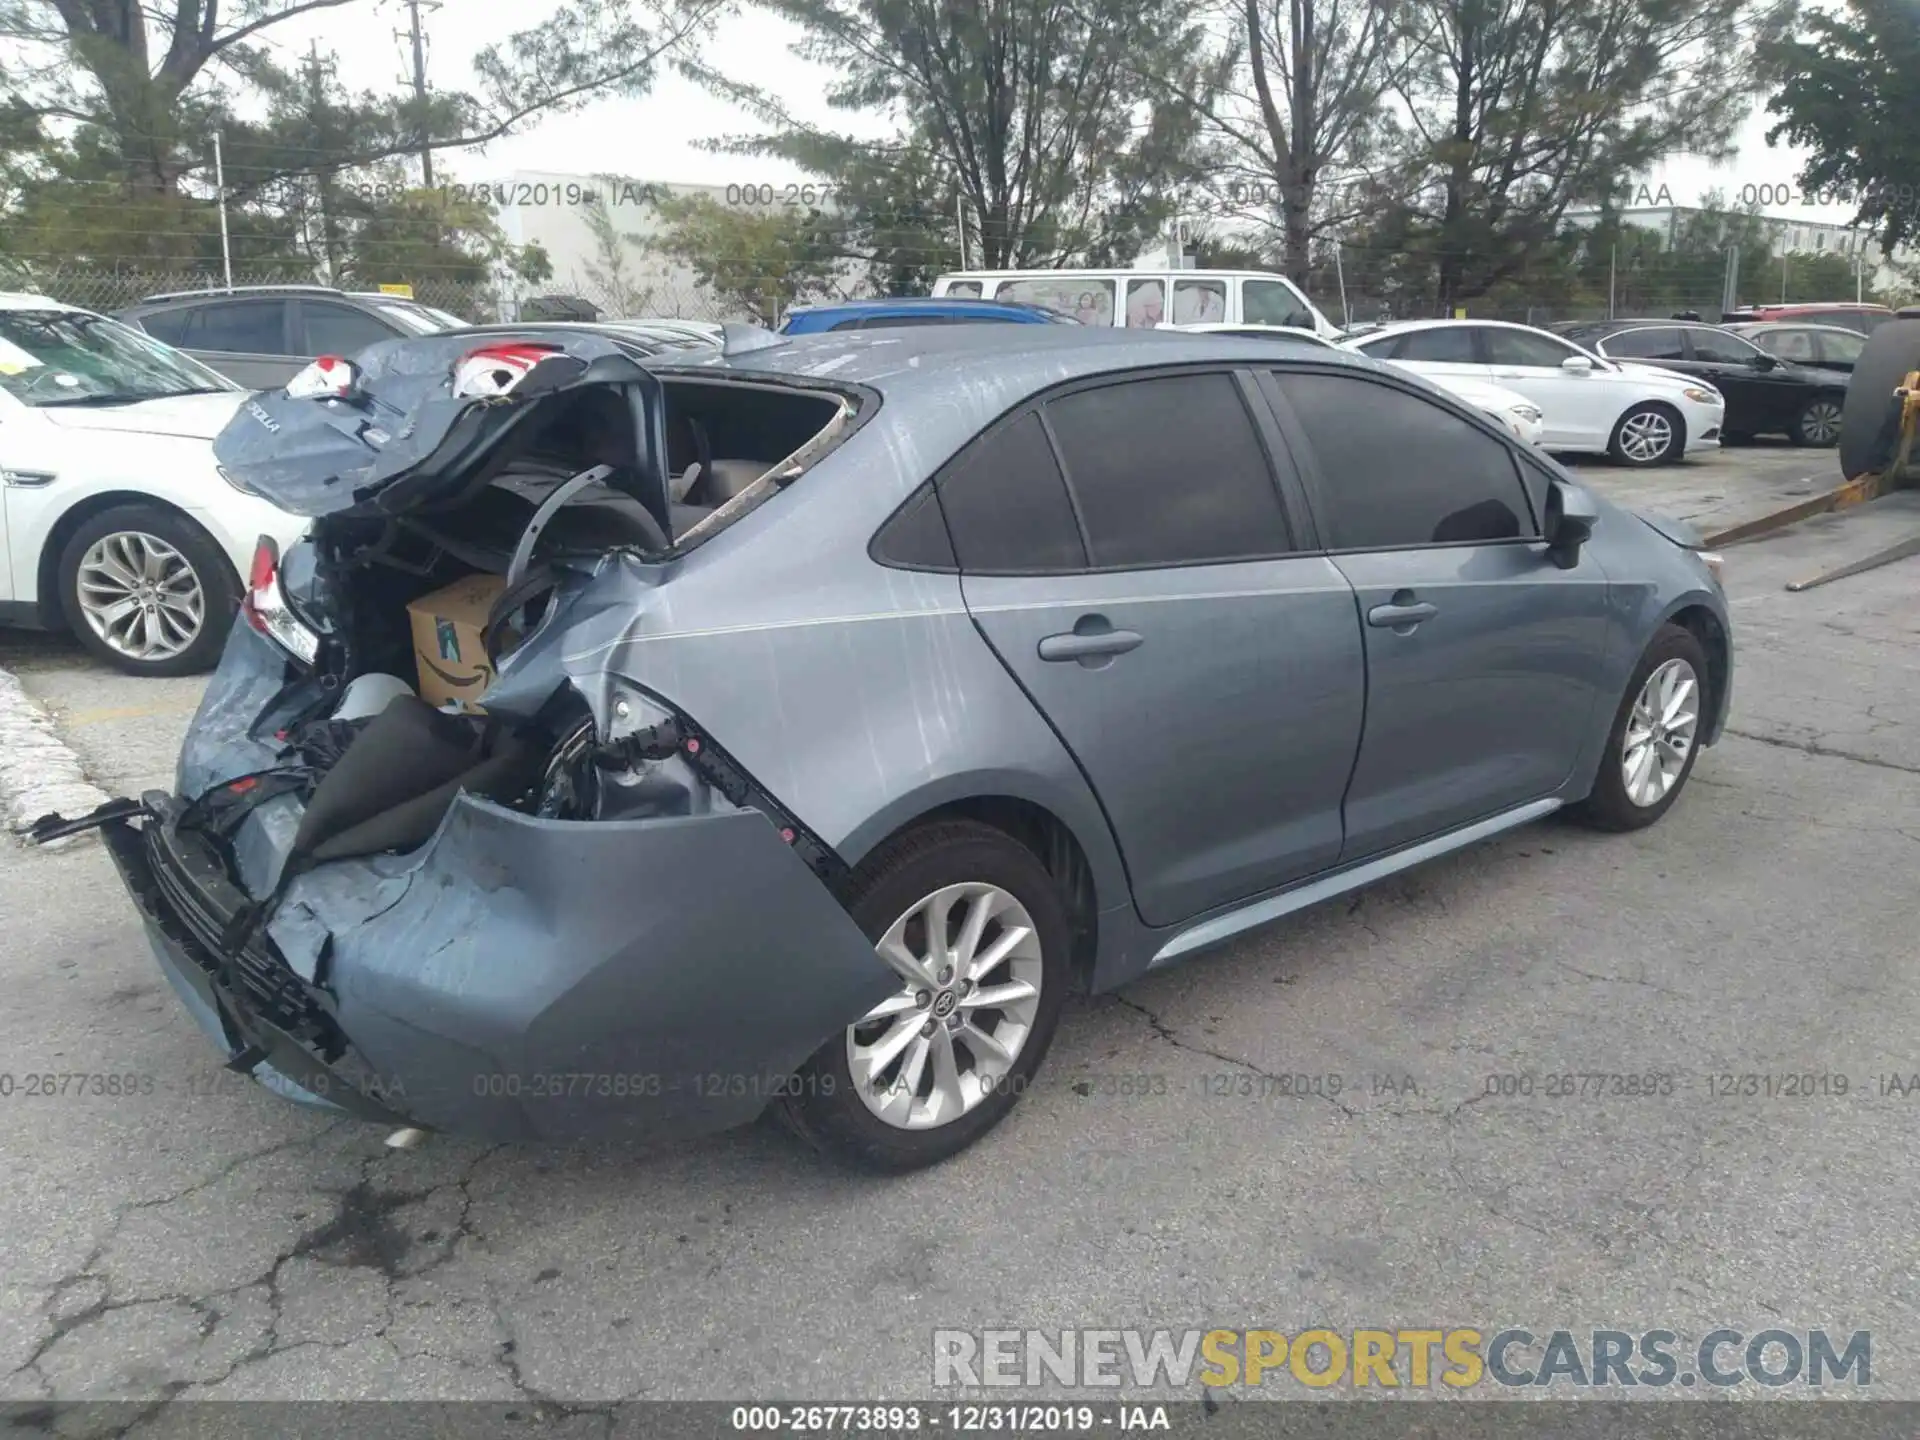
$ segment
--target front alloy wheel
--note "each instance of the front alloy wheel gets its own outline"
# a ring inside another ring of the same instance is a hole
[[[1656,403],[1646,403],[1629,410],[1617,424],[1608,449],[1617,461],[1636,467],[1646,467],[1661,464],[1677,455],[1680,443],[1680,422],[1673,412]]]
[[[120,531],[103,536],[86,549],[79,562],[76,583],[80,611],[93,635],[117,654],[139,664],[173,660],[193,645],[205,623],[206,599],[200,580],[189,560],[159,537],[138,531]]]
[[[115,506],[84,517],[64,539],[55,567],[61,609],[72,633],[95,657],[128,674],[178,677],[208,669],[217,661],[240,602],[239,579],[227,557],[206,532],[181,513],[150,502]]]
[[[1624,831],[1643,828],[1657,821],[1676,801],[1698,756],[1699,727],[1707,713],[1707,658],[1699,637],[1681,625],[1668,623],[1660,627],[1636,666],[1614,718],[1591,792],[1571,812],[1600,830]]]
[[[1648,677],[1632,708],[1621,759],[1624,789],[1630,801],[1643,808],[1656,805],[1668,795],[1686,769],[1692,751],[1700,714],[1698,677],[1688,660],[1676,658],[1665,661]]]

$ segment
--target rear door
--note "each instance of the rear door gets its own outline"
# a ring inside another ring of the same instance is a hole
[[[1490,366],[1477,342],[1478,327],[1463,325],[1444,325],[1404,332],[1395,338],[1392,346],[1384,352],[1370,345],[1362,348],[1377,358],[1385,358],[1426,376],[1461,378],[1486,382],[1491,380]]]
[[[349,356],[373,344],[402,335],[399,328],[354,307],[334,301],[303,298],[295,301],[295,322],[299,353],[307,358],[325,355]]]
[[[1304,544],[1270,467],[1291,462],[1245,375],[1213,369],[1156,372],[1072,387],[995,425],[942,473],[937,486],[963,574],[963,594],[980,630],[1049,721],[1090,781],[1114,827],[1142,919],[1165,926],[1331,866],[1342,849],[1340,806],[1358,741],[1365,693],[1364,657],[1351,588],[1333,564]]]
[[[1866,343],[1866,337],[1855,332],[1843,330],[1838,327],[1807,332],[1813,338],[1817,359],[1812,362],[1823,368],[1850,375]]]
[[[1594,680],[1607,633],[1607,581],[1589,545],[1573,570],[1560,570],[1547,556],[1538,531],[1548,472],[1469,419],[1376,377],[1302,367],[1271,376],[1276,405],[1300,456],[1321,541],[1354,589],[1367,655],[1368,696],[1360,751],[1345,801],[1343,863],[1400,847],[1551,794],[1566,780],[1600,716]]]
[[[185,331],[187,352],[237,382],[257,390],[282,386],[305,365],[307,358],[297,352],[292,337],[290,307],[285,298],[263,297],[212,302],[195,308]]]

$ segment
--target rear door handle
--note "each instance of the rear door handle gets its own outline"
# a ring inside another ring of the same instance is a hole
[[[1079,661],[1084,664],[1097,664],[1141,646],[1144,637],[1134,631],[1113,629],[1103,615],[1082,616],[1073,631],[1044,637],[1037,643],[1040,660],[1051,662]]]
[[[1369,625],[1382,628],[1409,629],[1439,613],[1437,607],[1429,603],[1413,601],[1409,594],[1403,602],[1401,595],[1395,595],[1393,603],[1376,606],[1368,611],[1367,618]]]

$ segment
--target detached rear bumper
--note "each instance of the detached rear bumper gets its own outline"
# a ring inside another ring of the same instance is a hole
[[[296,880],[267,932],[240,946],[222,940],[247,899],[203,837],[175,826],[178,801],[154,792],[143,815],[109,820],[102,834],[165,972],[232,1064],[293,1099],[317,1099],[370,1120],[500,1140],[650,1139],[723,1130],[755,1118],[809,1054],[893,990],[895,982],[844,910],[761,814],[746,812],[627,822],[564,822],[536,819],[461,795],[431,842],[414,856],[378,867],[341,861]]]

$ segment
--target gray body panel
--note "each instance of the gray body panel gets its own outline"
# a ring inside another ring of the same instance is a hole
[[[1678,540],[1607,504],[1577,567],[1558,570],[1539,541],[1326,556],[1308,531],[1295,558],[1052,576],[983,576],[886,566],[868,553],[873,535],[925,480],[1004,413],[1061,381],[1187,362],[1285,366],[1269,344],[1225,336],[1035,327],[959,327],[814,336],[737,356],[672,357],[656,373],[858,386],[865,410],[858,428],[784,490],[689,550],[657,561],[619,550],[568,571],[539,625],[504,659],[483,703],[500,715],[529,717],[563,684],[583,697],[603,738],[617,738],[669,705],[684,713],[847,866],[930,812],[958,801],[1013,798],[1049,812],[1079,844],[1093,889],[1092,987],[1105,990],[1268,920],[1540,815],[1587,793],[1628,676],[1660,622],[1696,607],[1728,634],[1725,602]],[[783,1076],[896,984],[828,889],[758,813],[729,806],[684,819],[546,822],[463,797],[420,851],[331,863],[294,880],[270,932],[289,969],[327,992],[368,1067],[406,1083],[410,1118],[487,1135],[568,1138],[720,1128],[756,1114]],[[180,758],[182,795],[271,763],[273,718],[297,700],[278,652],[238,625]],[[661,1076],[661,1094],[545,1102],[474,1094],[474,1075],[542,1072]],[[241,879],[256,897],[271,888],[300,811],[277,801],[246,820],[236,848]],[[1137,648],[1095,665],[1040,660],[1037,645],[1092,613],[1144,637]],[[1367,610],[1412,588],[1439,609],[1407,635],[1366,624]],[[1709,744],[1725,722],[1724,684],[1702,724]],[[1397,371],[1315,351],[1314,364]],[[1296,482],[1283,480],[1290,514],[1310,509]],[[1526,457],[1552,480],[1573,483],[1551,460]]]
[[[1351,588],[1335,567],[1320,556],[1165,569],[1037,577],[968,576],[966,600],[983,633],[1060,736],[1102,800],[1122,848],[1138,911],[1147,924],[1164,925],[1332,866],[1342,853],[1341,807],[1366,700],[1366,672]],[[1093,620],[1143,637],[1138,649],[1089,662],[1044,660],[1039,642]]]

